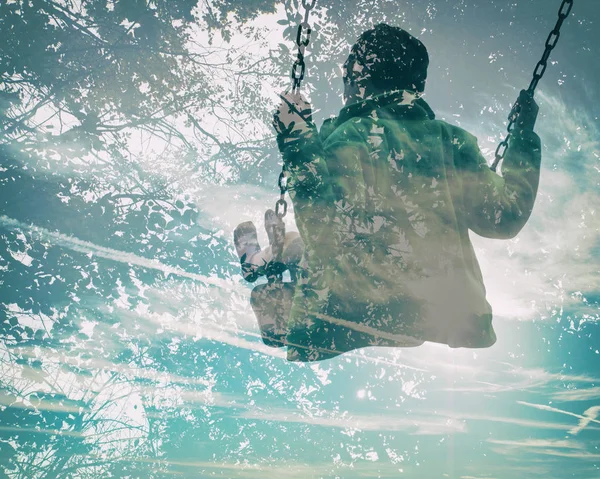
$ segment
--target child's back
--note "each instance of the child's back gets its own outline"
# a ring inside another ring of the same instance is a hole
[[[324,155],[327,169],[322,178],[324,189],[311,195],[303,191],[298,195],[291,183],[293,203],[303,211],[297,218],[301,236],[315,247],[307,252],[307,273],[292,308],[289,342],[309,346],[308,354],[315,355],[315,349],[342,351],[368,345],[408,345],[416,343],[404,337],[440,342],[456,347],[487,347],[495,342],[491,308],[486,299],[482,277],[468,234],[468,228],[488,237],[505,238],[514,236],[526,221],[533,205],[539,169],[539,140],[533,132],[516,137],[506,158],[505,175],[519,180],[508,184],[488,168],[478,149],[475,138],[463,130],[432,118],[433,114],[422,100],[411,101],[404,92],[382,94],[343,109],[330,134],[320,142],[310,140],[299,146],[298,154],[306,158]]]
[[[428,59],[422,44],[402,30],[383,25],[363,34],[346,64],[346,91],[350,98],[337,119],[318,134],[311,120],[295,115],[283,122],[287,109],[284,103],[276,119],[279,145],[290,176],[289,187],[300,235],[306,246],[304,270],[294,297],[287,338],[289,359],[307,361],[327,358],[348,350],[370,345],[409,346],[432,340],[455,347],[487,347],[495,343],[491,308],[486,299],[482,276],[468,234],[468,229],[490,238],[511,238],[522,229],[532,210],[539,178],[540,142],[533,129],[537,108],[531,97],[522,92],[522,111],[506,154],[501,178],[490,170],[480,152],[475,137],[459,128],[437,120],[419,94],[424,88]]]

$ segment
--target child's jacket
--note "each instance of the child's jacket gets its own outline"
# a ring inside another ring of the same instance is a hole
[[[490,347],[497,340],[492,325],[492,310],[487,300],[481,273],[468,233],[469,229],[481,236],[499,239],[512,238],[522,229],[531,214],[537,190],[541,157],[539,137],[532,131],[514,131],[502,167],[502,177],[490,170],[478,147],[476,138],[462,129],[436,119],[423,99],[403,104],[403,92],[383,94],[342,109],[338,118],[325,125],[319,136],[312,124],[313,133],[287,142],[283,134],[277,139],[290,175],[288,183],[298,228],[305,245],[304,270],[297,287],[289,321],[288,360],[308,361],[323,359],[364,346],[413,346],[432,341],[455,347]]]

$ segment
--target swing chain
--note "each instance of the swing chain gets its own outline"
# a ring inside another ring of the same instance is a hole
[[[276,223],[270,226],[270,230],[272,241],[270,245],[272,249],[273,259],[268,265],[266,274],[269,284],[273,283],[277,281],[281,282],[283,273],[287,267],[281,262],[285,237],[285,226],[283,219],[287,212],[287,203],[285,200],[285,195],[287,191],[287,178],[285,174],[285,165],[279,176],[278,183],[280,191],[280,197],[275,206]]]
[[[532,80],[527,90],[533,96],[536,88],[547,68],[547,62],[560,37],[560,30],[564,22],[570,14],[573,4],[573,0],[563,0],[558,13],[558,19],[554,28],[547,37],[545,44],[545,50],[540,61],[537,64],[534,70]],[[500,142],[495,153],[495,160],[490,169],[495,172],[499,163],[504,159],[508,146],[509,141],[516,121],[520,112],[520,106],[517,100],[513,106],[508,117],[508,124],[507,128],[508,134],[503,141]]]
[[[287,211],[287,203],[285,200],[285,195],[287,191],[287,177],[285,173],[285,166],[279,176],[278,184],[280,191],[280,199],[276,202],[275,211],[276,215],[280,218],[282,218],[286,215]]]
[[[538,63],[535,68],[533,78],[528,88],[529,92],[533,93],[545,72],[550,54],[555,47],[560,37],[560,30],[564,21],[569,15],[573,6],[573,0],[563,0],[563,1],[559,10],[557,22],[553,30],[549,34],[545,44],[545,50],[541,60]]]
[[[305,48],[307,47],[310,41],[310,37],[312,30],[310,24],[308,23],[310,12],[316,5],[316,0],[311,0],[310,3],[306,0],[302,0],[302,5],[305,10],[304,20],[298,25],[296,40],[296,44],[298,48],[297,57],[293,65],[291,76],[293,84],[292,87],[294,91],[300,88],[301,83],[304,78],[306,67],[304,59]]]
[[[292,87],[293,91],[297,91],[300,87],[305,75],[306,67],[304,58],[305,48],[309,45],[312,29],[309,23],[308,23],[310,12],[316,6],[316,0],[302,0],[302,6],[305,10],[304,18],[298,26],[296,38],[296,44],[298,48],[297,57],[292,67],[291,77],[293,82]],[[286,216],[287,210],[287,203],[285,199],[285,195],[287,191],[287,179],[285,165],[278,178],[278,186],[280,190],[280,199],[276,202],[275,209],[275,213],[280,219]]]

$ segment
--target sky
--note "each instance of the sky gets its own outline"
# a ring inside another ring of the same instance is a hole
[[[536,129],[542,140],[542,173],[537,201],[530,222],[516,238],[504,242],[472,236],[492,307],[498,341],[492,348],[481,350],[453,350],[433,343],[410,349],[367,348],[313,365],[287,363],[283,351],[263,346],[249,302],[252,285],[244,282],[235,265],[233,243],[227,259],[235,273],[227,277],[192,274],[171,266],[0,216],[3,227],[25,230],[44,241],[101,258],[160,271],[166,280],[143,293],[160,312],[113,306],[121,321],[116,326],[82,322],[83,329],[114,331],[114,348],[118,350],[120,338],[166,335],[171,340],[173,368],[160,371],[105,363],[97,358],[86,358],[85,366],[109,374],[114,370],[134,380],[130,389],[103,390],[102,395],[124,396],[117,411],[104,411],[130,425],[129,434],[136,438],[136,426],[151,423],[152,415],[138,406],[142,395],[153,397],[156,407],[173,419],[166,433],[182,436],[181,446],[164,457],[144,458],[144,465],[164,469],[179,477],[269,478],[393,478],[510,479],[515,477],[557,479],[597,479],[600,475],[600,105],[598,46],[600,42],[600,3],[596,0],[577,0],[535,96],[541,110]],[[420,38],[429,50],[431,62],[425,98],[439,117],[477,135],[480,147],[491,163],[496,144],[504,134],[506,116],[521,87],[526,89],[548,33],[554,25],[559,2],[547,0],[515,1],[437,0],[407,7],[404,27]],[[234,227],[250,219],[258,226],[261,244],[267,243],[261,219],[277,198],[277,191],[252,183],[227,186],[207,183],[188,187],[202,213],[197,222],[220,238],[231,239]],[[310,74],[305,81],[318,123],[340,108],[339,98],[342,84],[311,84]],[[258,18],[274,45],[280,42],[282,12]],[[193,340],[206,359],[206,368],[178,355],[180,342]],[[58,367],[69,358],[46,351]],[[285,220],[288,228],[295,231],[293,207]],[[76,376],[65,374],[64,380],[77,389]],[[233,40],[243,46],[245,39],[240,33]],[[330,98],[316,87],[330,88]],[[355,24],[357,37],[364,26]]]

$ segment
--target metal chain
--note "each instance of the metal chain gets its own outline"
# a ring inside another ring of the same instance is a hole
[[[283,218],[287,213],[287,203],[285,200],[285,195],[287,191],[287,177],[285,173],[286,171],[285,165],[284,165],[278,179],[278,186],[280,190],[280,199],[276,203],[275,208],[275,212],[278,217]]]
[[[304,52],[310,41],[310,37],[312,30],[308,22],[309,18],[310,12],[315,6],[317,0],[312,0],[309,4],[306,0],[302,0],[302,5],[305,10],[304,19],[298,26],[296,40],[296,44],[298,48],[297,57],[292,68],[291,76],[293,84],[292,87],[295,92],[300,86],[305,74],[306,67],[304,59]]]
[[[536,88],[547,68],[547,62],[560,37],[560,30],[564,21],[567,19],[573,6],[573,0],[563,0],[558,12],[558,19],[554,28],[549,34],[545,43],[545,50],[540,61],[537,64],[534,70],[532,80],[527,90],[533,96]],[[508,133],[504,140],[498,146],[495,153],[495,160],[490,169],[495,172],[499,163],[504,159],[512,133],[516,121],[520,112],[520,106],[517,100],[513,106],[508,117],[509,122],[507,128]]]
[[[310,12],[316,6],[316,0],[311,0],[310,3],[306,0],[302,0],[302,6],[305,11],[303,20],[298,26],[296,38],[296,44],[298,48],[297,57],[292,67],[291,75],[292,81],[292,91],[298,91],[305,76],[306,66],[304,59],[305,50],[309,43],[312,30],[310,24],[308,23]],[[285,195],[287,191],[287,180],[285,164],[278,180],[278,186],[280,190],[280,199],[276,202],[275,209],[276,215],[280,218],[286,217],[287,209],[287,203],[285,199]]]
[[[285,236],[285,225],[282,219],[286,216],[288,207],[285,197],[287,190],[287,181],[285,163],[278,179],[278,185],[280,192],[280,197],[275,206],[275,213],[277,217],[277,224],[273,226],[272,234],[273,238],[273,243],[271,244],[273,255],[273,259],[268,268],[267,276],[269,283],[282,280],[282,275],[286,267],[281,261]],[[298,48],[297,57],[292,67],[291,75],[292,81],[292,92],[298,92],[305,75],[306,67],[304,59],[305,50],[309,43],[312,30],[308,22],[309,18],[310,12],[315,6],[317,0],[302,0],[302,5],[305,10],[303,21],[298,26],[296,38],[296,44]],[[294,281],[294,275],[292,275],[292,281]]]

